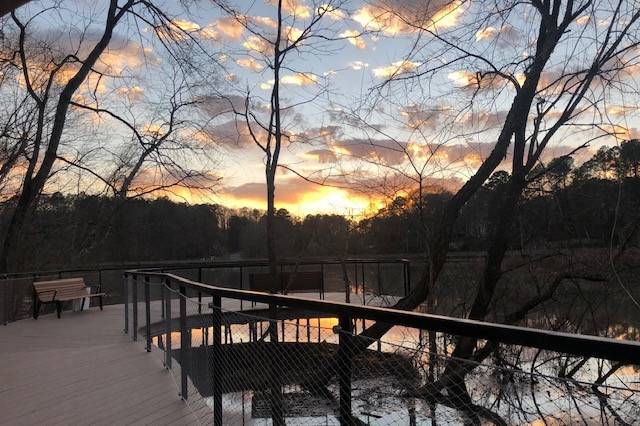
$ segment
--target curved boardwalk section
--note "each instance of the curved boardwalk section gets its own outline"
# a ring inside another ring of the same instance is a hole
[[[60,320],[53,315],[43,315],[38,320],[26,319],[0,327],[0,425],[22,425],[43,424],[54,425],[91,424],[190,424],[199,423],[188,406],[179,398],[171,373],[164,368],[159,357],[146,352],[143,344],[134,344],[123,332],[123,305],[107,306],[103,312],[92,308],[83,312],[64,312]]]

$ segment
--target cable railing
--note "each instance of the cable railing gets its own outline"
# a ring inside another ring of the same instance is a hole
[[[640,362],[640,343],[614,339],[476,321],[349,303],[207,285],[178,275],[156,271],[139,270],[125,272],[125,330],[135,340],[144,339],[147,350],[160,355],[175,378],[178,392],[202,422],[216,425],[281,424],[329,424],[352,425],[375,424],[437,424],[635,424],[640,413],[640,384],[637,366]],[[453,350],[464,338],[475,338],[474,357],[454,357]],[[373,325],[385,324],[387,332],[376,338],[362,334]]]

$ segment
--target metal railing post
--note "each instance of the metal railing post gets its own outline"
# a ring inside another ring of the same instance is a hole
[[[404,295],[407,296],[410,291],[411,287],[410,262],[406,261],[403,261],[403,267],[404,289]]]
[[[188,400],[188,390],[187,383],[188,373],[187,375],[189,353],[190,349],[190,341],[187,328],[186,307],[186,289],[184,285],[180,285],[179,289],[180,293],[180,333],[181,337],[180,354],[181,380],[181,396],[183,400]]]
[[[243,289],[243,270],[242,266],[240,266],[239,271],[239,283],[240,289]],[[240,303],[240,309],[242,312],[243,308],[243,301],[241,298]]]
[[[269,364],[270,398],[269,397],[272,424],[278,426],[285,425],[283,409],[283,405],[279,373],[276,367],[281,360],[279,353],[280,346],[278,342],[277,323],[278,325],[277,314],[278,307],[274,304],[269,304],[269,317],[270,315],[269,328],[270,352],[271,356],[269,360]]]
[[[319,288],[320,294],[320,299],[323,300],[324,300],[324,291],[325,293],[324,284],[324,265],[322,262],[320,266],[321,268],[321,277],[320,290]]]
[[[198,314],[201,314],[202,312],[202,292],[200,291],[198,291]],[[202,266],[198,267],[198,277],[197,281],[198,283],[202,283]]]
[[[161,278],[160,284],[160,288],[161,306],[161,319],[164,319],[166,315],[165,300],[165,287],[162,279]]]
[[[163,291],[166,284],[167,288],[165,293],[166,295],[164,302],[165,306],[165,331],[166,335],[165,342],[165,366],[170,369],[172,368],[172,323],[171,300],[170,282],[167,279],[163,286]]]
[[[146,322],[145,326],[146,344],[146,348],[147,352],[151,352],[152,337],[151,336],[151,325],[150,320],[151,322],[150,307],[150,289],[149,278],[147,275],[145,278],[144,288],[145,308],[145,318]]]
[[[221,384],[222,378],[222,337],[221,333],[222,325],[221,296],[213,294],[212,297],[213,299],[211,304],[212,308],[212,330],[213,334],[212,339],[212,392],[213,404],[214,426],[222,426],[222,388]]]
[[[128,335],[129,329],[129,303],[128,301],[129,297],[128,292],[129,294],[129,287],[130,277],[127,273],[123,273],[123,286],[124,308],[124,322],[125,320],[124,329],[124,333]]]
[[[354,424],[352,416],[352,402],[351,397],[352,385],[351,381],[352,377],[352,353],[350,345],[351,341],[352,324],[351,317],[347,315],[341,315],[339,318],[339,338],[338,361],[339,401],[339,420],[341,426],[350,426]]]
[[[137,276],[134,274],[132,284],[132,291],[133,301],[132,305],[133,315],[133,340],[137,342],[138,324],[138,295]]]

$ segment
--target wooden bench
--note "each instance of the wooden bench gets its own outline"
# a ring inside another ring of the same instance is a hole
[[[81,306],[82,311],[84,307],[84,298],[88,298],[99,297],[99,302],[100,310],[103,310],[103,298],[106,294],[101,292],[101,288],[98,286],[97,293],[87,293],[87,287],[83,278],[68,278],[46,281],[33,282],[34,291],[33,296],[33,318],[37,319],[42,304],[48,304],[55,303],[58,318],[60,318],[64,301],[65,302],[79,299],[83,299]]]

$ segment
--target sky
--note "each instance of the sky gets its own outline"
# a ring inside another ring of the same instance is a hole
[[[288,40],[283,47],[295,41],[321,9],[325,13],[311,35],[286,57],[280,81],[286,142],[279,162],[285,166],[277,175],[276,205],[300,216],[312,213],[333,213],[358,217],[377,211],[388,200],[415,187],[419,176],[428,191],[454,190],[471,175],[489,153],[515,92],[509,82],[496,78],[477,81],[477,71],[486,71],[487,63],[465,56],[436,38],[434,33],[492,62],[519,80],[534,45],[537,18],[524,8],[502,15],[487,12],[487,2],[432,0],[402,0],[342,1],[328,4],[301,0],[284,0],[284,25]],[[211,168],[218,179],[210,190],[189,191],[175,187],[168,195],[191,202],[211,202],[233,207],[265,208],[264,153],[256,146],[243,119],[232,112],[245,109],[245,99],[256,121],[264,123],[274,77],[268,65],[272,51],[264,39],[273,39],[276,11],[273,1],[223,2],[235,11],[236,19],[209,0],[190,2],[188,10],[175,0],[158,3],[173,20],[175,39],[183,38],[195,70],[187,77],[194,86],[187,94],[199,100],[197,111],[189,109],[181,135],[199,148],[181,158],[186,164]],[[172,44],[146,27],[141,30],[129,24],[120,26],[101,64],[109,78],[90,77],[81,98],[100,98],[100,104],[128,113],[146,132],[153,133],[164,125],[160,102],[168,100],[177,80],[175,66],[163,43]],[[606,101],[602,109],[586,107],[574,126],[560,132],[548,149],[542,161],[568,153],[589,139],[594,141],[575,155],[577,162],[589,157],[601,144],[614,144],[637,134],[635,78],[637,66],[630,62],[628,75],[623,76],[625,87],[617,91],[596,86],[592,98]],[[84,0],[68,0],[36,26],[35,35],[53,40],[62,52],[76,45],[91,46],[92,29],[98,29],[105,5]],[[552,84],[562,71],[584,67],[594,53],[590,38],[607,30],[607,9],[587,11],[574,22],[566,39],[552,59],[540,85],[551,85],[540,93],[540,99],[552,98],[559,84]],[[108,152],[117,139],[124,145],[131,139],[126,129],[104,116],[86,115],[91,123],[82,126],[83,132],[69,131],[69,140],[82,141],[80,150],[69,142],[69,151]],[[21,16],[32,16],[48,2],[35,2],[20,10]],[[88,187],[101,185],[95,178],[79,173],[78,181]],[[108,168],[109,164],[96,153],[94,168]],[[427,31],[417,31],[406,23],[410,19],[420,23]],[[84,37],[68,29],[88,26]],[[602,135],[613,127],[618,133],[616,137]],[[154,179],[151,169],[139,179]],[[257,122],[251,128],[262,139]],[[93,138],[85,136],[90,125]]]

